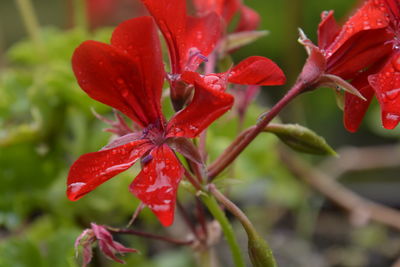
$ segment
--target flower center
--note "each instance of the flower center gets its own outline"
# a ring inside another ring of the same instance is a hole
[[[142,134],[143,134],[143,138],[147,138],[148,139],[156,145],[161,145],[165,140],[165,133],[164,128],[159,121],[155,121],[157,122],[150,124],[147,128],[143,129]]]

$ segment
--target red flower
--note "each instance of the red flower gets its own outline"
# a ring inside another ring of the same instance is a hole
[[[200,17],[191,17],[186,14],[186,1],[180,0],[141,0],[145,5],[154,18],[166,40],[168,45],[171,64],[171,73],[168,77],[171,85],[171,98],[176,110],[180,110],[185,104],[190,95],[190,87],[186,84],[182,82],[182,74],[186,71],[192,72],[196,70],[201,62],[211,53],[220,39],[221,33],[221,18],[214,11],[219,12],[219,9],[208,8],[212,2],[204,2],[206,8]],[[271,60],[261,57],[250,57],[232,69],[229,73],[229,82],[241,84],[262,85],[281,85],[286,81],[283,72]],[[240,2],[229,2],[228,9],[237,5],[240,9],[247,10]],[[271,78],[277,78],[273,82]],[[230,15],[226,15],[229,17],[234,14],[234,12]],[[187,79],[185,82],[191,82]]]
[[[390,20],[390,24],[387,31],[392,35],[387,44],[391,45],[391,54],[382,69],[377,73],[368,77],[369,83],[375,91],[379,103],[381,107],[381,110],[383,126],[388,129],[392,129],[396,127],[400,120],[400,63],[400,2],[393,0],[385,0],[385,2],[388,12]]]
[[[240,17],[238,24],[236,27],[235,32],[247,31],[251,31],[256,29],[259,25],[260,21],[260,17],[257,12],[243,4],[241,0],[194,0],[195,6],[199,14],[205,14],[211,11],[215,12],[224,18],[226,24],[229,24],[232,20],[235,14],[239,13]]]
[[[205,75],[201,75],[197,73],[188,71],[182,74],[182,80],[191,84],[200,79],[209,87],[219,91],[226,91],[227,82],[244,85],[258,85],[265,86],[280,85],[285,84],[286,78],[282,70],[272,61],[270,59],[258,56],[253,56],[244,60],[225,73],[214,73]]]
[[[351,94],[346,92],[345,98],[344,117],[344,123],[346,128],[352,132],[357,130],[373,96],[374,92],[368,81],[368,76],[376,72],[387,58],[391,51],[390,45],[386,44],[391,35],[387,30],[389,22],[385,6],[383,0],[368,0],[356,12],[342,27],[338,26],[333,16],[333,11],[322,13],[322,20],[318,29],[318,47],[313,45],[309,40],[305,39],[302,40],[309,51],[310,55],[301,75],[300,78],[308,83],[313,88],[320,85],[325,85],[347,89]],[[361,95],[366,99],[361,99]],[[347,81],[351,81],[350,85]]]
[[[164,226],[168,226],[173,222],[176,193],[179,182],[183,174],[183,168],[172,149],[178,147],[173,144],[182,138],[194,138],[232,106],[233,102],[233,97],[225,93],[208,88],[206,84],[199,81],[194,84],[195,90],[194,96],[190,104],[184,109],[177,113],[167,122],[162,113],[160,101],[165,74],[163,67],[161,48],[156,27],[151,17],[141,17],[121,23],[115,30],[112,36],[110,45],[94,41],[86,41],[77,48],[72,59],[73,70],[82,89],[92,98],[119,110],[135,122],[142,128],[142,132],[136,132],[122,136],[99,151],[83,155],[72,165],[68,178],[67,195],[72,200],[77,200],[109,179],[131,167],[137,160],[141,159],[142,165],[142,170],[130,186],[130,191],[152,210]]]
[[[135,249],[127,248],[118,242],[114,241],[112,236],[107,230],[104,226],[98,225],[94,223],[91,223],[91,229],[87,229],[83,231],[81,235],[76,239],[75,244],[75,250],[78,251],[78,247],[80,244],[83,248],[83,267],[87,266],[90,262],[92,258],[92,244],[97,241],[99,245],[100,250],[104,255],[113,260],[119,263],[124,264],[125,262],[117,258],[115,254],[134,253],[138,252]]]
[[[186,1],[180,0],[141,0],[145,5],[155,20],[166,40],[168,46],[171,65],[171,71],[172,75],[176,74],[180,74],[187,70],[192,71],[196,70],[198,66],[204,59],[202,56],[206,57],[212,52],[220,37],[222,31],[220,18],[216,13],[210,12],[200,17],[196,17],[188,16],[186,10]]]
[[[221,36],[222,29],[220,17],[215,13],[208,13],[200,17],[196,17],[188,16],[186,10],[186,1],[182,0],[141,0],[147,8],[149,12],[154,18],[160,29],[168,45],[171,70],[168,76],[171,87],[171,99],[175,110],[180,110],[188,101],[190,97],[191,91],[186,84],[182,84],[180,76],[184,71],[195,71],[198,67],[214,49]]]

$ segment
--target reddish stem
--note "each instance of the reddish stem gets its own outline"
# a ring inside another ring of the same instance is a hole
[[[201,191],[202,189],[202,185],[198,182],[196,178],[194,178],[192,174],[185,168],[184,169],[185,175],[188,180],[196,189],[197,190]]]
[[[222,153],[220,157],[217,158],[213,164],[211,164],[208,170],[209,181],[211,181],[227,167],[238,157],[241,153],[258,135],[268,124],[272,119],[276,117],[283,108],[292,100],[298,95],[302,92],[307,85],[300,81],[295,84],[277,104],[271,108],[271,109],[257,125],[248,132],[244,134],[239,135],[227,149]]]
[[[113,233],[122,234],[126,234],[138,236],[153,239],[159,240],[175,244],[176,245],[191,245],[193,242],[193,240],[184,241],[182,240],[175,240],[175,239],[163,236],[156,235],[151,233],[142,232],[130,229],[121,229],[117,228],[107,227],[108,230]]]

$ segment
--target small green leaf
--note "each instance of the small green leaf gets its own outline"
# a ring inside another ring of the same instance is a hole
[[[262,37],[267,35],[269,32],[264,30],[262,31],[247,31],[229,34],[225,40],[225,46],[223,46],[226,50],[227,51],[235,50],[244,46],[252,43]]]
[[[266,127],[264,131],[272,133],[276,135],[280,140],[293,149],[297,151],[310,154],[325,155],[332,155],[337,156],[336,152],[329,146],[323,137],[319,136],[311,130],[307,128],[297,124],[271,124]]]

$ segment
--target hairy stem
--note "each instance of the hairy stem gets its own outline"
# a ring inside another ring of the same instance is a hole
[[[208,186],[209,190],[215,198],[233,214],[240,222],[243,226],[248,235],[255,235],[256,231],[253,225],[246,215],[231,201],[226,197],[218,190],[214,184],[209,184]]]
[[[245,230],[247,234],[249,239],[253,240],[257,240],[259,237],[259,235],[252,223],[239,207],[238,207],[230,200],[218,190],[214,184],[209,184],[209,190],[217,200],[225,206],[240,222]],[[272,251],[266,241],[262,239],[263,247],[263,253],[267,255],[264,259],[263,264],[266,266],[276,266],[276,262],[273,256]]]
[[[151,233],[143,232],[130,229],[122,229],[110,227],[107,226],[107,228],[110,232],[118,234],[126,234],[138,236],[151,239],[159,240],[171,243],[177,245],[191,245],[193,242],[193,240],[184,241],[182,240],[178,240],[171,238],[163,236],[156,235]]]
[[[226,239],[229,245],[233,258],[235,267],[245,267],[244,258],[243,260],[242,254],[232,227],[224,212],[219,205],[215,198],[207,193],[203,192],[200,197],[203,202],[207,207],[211,213],[221,226]]]
[[[265,115],[257,125],[249,131],[244,134],[239,135],[227,149],[222,154],[222,155],[217,158],[213,164],[211,164],[208,170],[209,181],[211,181],[220,173],[234,161],[241,153],[264,129],[272,119],[276,117],[283,108],[292,100],[304,90],[305,84],[301,82],[297,82],[277,104],[269,111]]]

